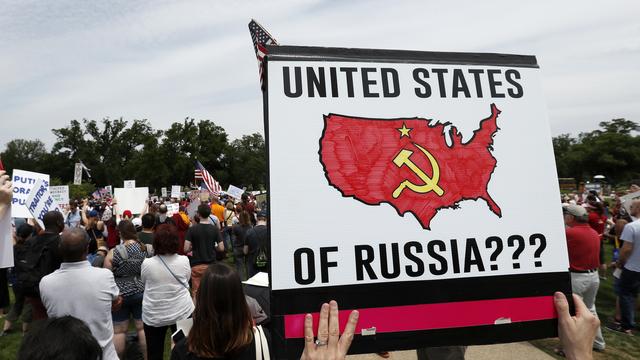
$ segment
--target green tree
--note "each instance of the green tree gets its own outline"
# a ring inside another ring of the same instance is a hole
[[[16,139],[7,143],[5,151],[1,153],[2,161],[9,172],[14,169],[18,169],[37,172],[42,172],[48,152],[43,142],[39,140],[34,140]]]
[[[262,135],[258,133],[246,135],[231,142],[226,158],[232,181],[237,186],[246,187],[250,190],[260,190],[266,188],[266,170],[267,166],[265,141]]]

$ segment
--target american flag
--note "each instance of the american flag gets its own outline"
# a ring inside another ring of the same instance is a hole
[[[219,196],[222,189],[220,185],[211,175],[198,160],[196,162],[195,178],[202,180],[206,188],[211,193],[216,196]]]
[[[268,52],[265,45],[278,45],[277,41],[258,23],[252,19],[248,25],[257,59],[258,60],[259,72],[261,87],[264,88],[264,78],[263,61],[264,57]]]

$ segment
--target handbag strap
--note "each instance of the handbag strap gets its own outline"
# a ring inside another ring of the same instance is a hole
[[[158,255],[158,257],[165,267],[171,274],[185,289],[189,290],[188,286],[185,285],[171,270],[167,265],[160,255]]]
[[[261,325],[254,327],[254,339],[256,354],[256,360],[270,360],[270,354],[266,337],[263,330]]]

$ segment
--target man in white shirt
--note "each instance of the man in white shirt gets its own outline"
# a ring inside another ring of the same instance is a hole
[[[121,300],[112,272],[106,269],[92,267],[87,260],[88,243],[85,230],[77,228],[64,231],[60,244],[60,252],[64,261],[58,270],[42,278],[40,285],[40,292],[42,301],[46,308],[49,317],[59,317],[70,315],[84,321],[88,326],[102,348],[105,360],[117,360],[118,357],[113,344],[113,326],[111,312],[113,306],[118,306]]]

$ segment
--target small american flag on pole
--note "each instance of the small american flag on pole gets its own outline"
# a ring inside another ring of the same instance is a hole
[[[263,60],[265,56],[268,52],[265,45],[278,45],[277,41],[258,23],[252,19],[248,25],[257,59],[258,60],[259,72],[261,86],[264,90],[264,79]]]
[[[200,162],[196,160],[196,164],[195,177],[198,181],[199,178],[204,184],[206,188],[211,193],[216,196],[219,196],[222,189],[220,185],[211,175],[204,167]]]

